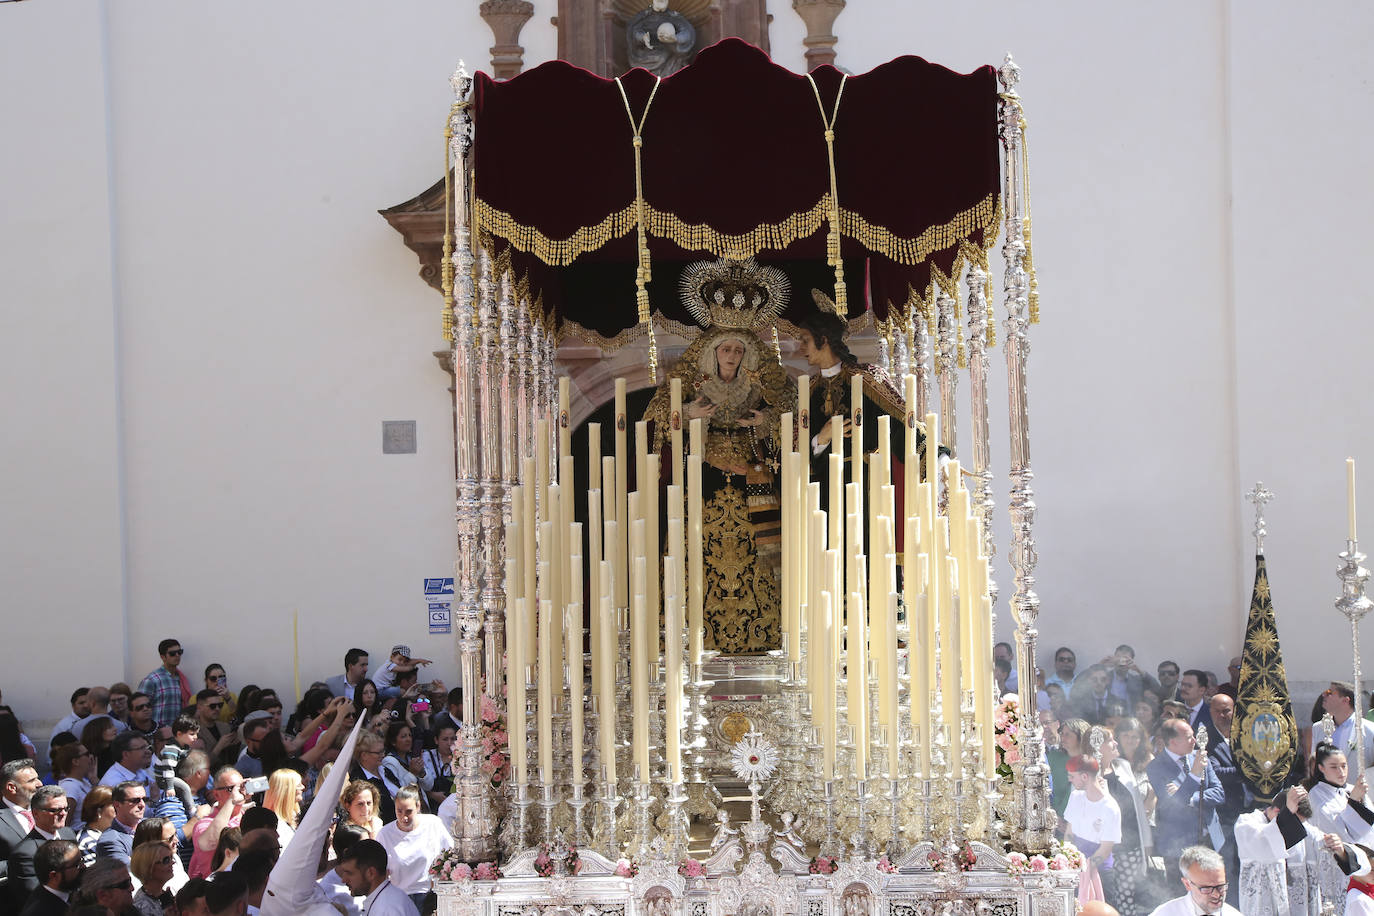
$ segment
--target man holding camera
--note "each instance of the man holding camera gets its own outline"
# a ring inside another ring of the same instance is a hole
[[[206,878],[211,872],[211,864],[222,830],[226,827],[238,827],[244,812],[251,804],[244,790],[244,777],[236,768],[224,767],[215,774],[210,792],[211,800],[214,806],[211,817],[202,818],[192,829],[193,852],[188,870],[191,878]]]

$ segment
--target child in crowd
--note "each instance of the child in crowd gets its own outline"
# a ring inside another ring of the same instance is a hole
[[[157,787],[165,796],[175,794],[182,804],[188,818],[195,812],[195,803],[189,786],[175,775],[178,764],[186,756],[191,745],[197,741],[200,727],[195,718],[182,714],[172,724],[173,739],[163,746],[153,765],[154,775]]]
[[[402,689],[396,685],[397,675],[403,672],[417,672],[419,667],[432,664],[431,660],[420,658],[412,658],[410,646],[403,644],[396,644],[391,649],[389,660],[377,672],[373,680],[380,697],[391,698],[401,695]]]

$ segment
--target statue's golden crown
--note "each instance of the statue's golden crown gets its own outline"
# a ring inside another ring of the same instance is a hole
[[[786,306],[791,286],[786,276],[781,270],[759,264],[752,258],[741,260],[725,259],[697,262],[688,266],[682,274],[680,285],[683,303],[696,321],[704,327],[743,329],[751,330],[772,323]]]

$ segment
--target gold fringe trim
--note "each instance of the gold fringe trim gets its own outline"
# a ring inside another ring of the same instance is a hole
[[[820,231],[831,208],[828,193],[809,208],[792,214],[778,222],[760,225],[742,234],[725,234],[708,225],[688,223],[675,214],[647,206],[649,235],[667,238],[685,250],[706,251],[715,256],[739,259],[754,256],[765,250],[781,250]],[[905,238],[880,225],[872,224],[856,211],[839,208],[843,233],[858,240],[868,249],[909,267],[923,263],[933,254],[962,244],[980,250],[968,240],[976,233],[1001,222],[1001,202],[997,194],[990,194],[976,205],[955,215],[948,223],[929,227],[915,238]],[[533,227],[523,225],[508,214],[479,199],[475,203],[484,231],[503,239],[522,252],[530,253],[550,266],[566,266],[578,258],[632,232],[636,227],[636,209],[634,204],[609,215],[594,226],[582,227],[564,240],[551,239]]]

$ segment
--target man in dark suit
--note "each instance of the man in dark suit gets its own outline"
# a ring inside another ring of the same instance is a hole
[[[1234,832],[1237,819],[1248,809],[1248,794],[1244,777],[1237,764],[1230,738],[1234,712],[1234,701],[1229,695],[1218,693],[1209,700],[1210,715],[1215,725],[1207,750],[1210,763],[1224,791],[1225,800],[1216,810],[1225,843],[1219,851],[1226,861],[1228,874],[1240,875],[1240,865]],[[1227,893],[1227,901],[1234,906],[1239,902],[1239,879]]]
[[[0,806],[0,900],[8,897],[8,860],[15,847],[19,845],[32,829],[33,821],[29,808],[32,796],[42,784],[32,759],[17,759],[5,763],[0,769],[0,798],[4,799]]]
[[[1206,726],[1209,734],[1214,733],[1214,725],[1208,704],[1207,688],[1209,681],[1206,673],[1196,669],[1188,669],[1181,677],[1178,691],[1181,702],[1187,707],[1188,722],[1195,735],[1199,726]]]
[[[10,912],[17,912],[23,907],[28,897],[42,883],[36,872],[35,856],[42,843],[57,839],[74,841],[78,838],[71,829],[65,826],[69,810],[69,800],[61,786],[45,785],[37,789],[31,798],[30,811],[35,823],[33,828],[22,841],[15,845],[8,858],[8,876],[6,896]]]
[[[325,683],[334,697],[343,696],[351,700],[355,699],[354,690],[367,676],[369,664],[369,656],[366,650],[358,648],[350,648],[344,657],[345,673],[328,678]]]
[[[81,853],[76,843],[68,840],[61,839],[45,842],[38,847],[33,863],[41,883],[30,895],[19,916],[62,916],[67,912],[69,896],[79,887],[83,869]]]
[[[130,861],[133,847],[133,834],[146,812],[147,794],[142,784],[132,781],[124,781],[113,787],[112,798],[115,808],[115,814],[110,826],[101,834],[96,844],[96,855],[98,859],[113,858],[127,865]]]
[[[1194,732],[1185,720],[1171,719],[1160,725],[1166,739],[1165,749],[1147,765],[1146,772],[1158,800],[1156,811],[1157,825],[1154,832],[1155,851],[1164,859],[1169,886],[1177,887],[1181,877],[1177,862],[1184,848],[1200,844],[1220,848],[1222,840],[1216,809],[1226,801],[1224,791],[1206,755],[1197,753]]]
[[[1095,664],[1089,668],[1085,675],[1079,677],[1070,697],[1070,701],[1077,715],[1092,724],[1101,724],[1107,715],[1107,704],[1114,698],[1109,691],[1111,673],[1103,664]]]

